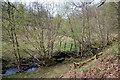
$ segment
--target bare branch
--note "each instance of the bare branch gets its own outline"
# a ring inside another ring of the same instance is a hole
[[[102,6],[105,2],[107,0],[101,0],[100,3],[95,7],[99,7]]]

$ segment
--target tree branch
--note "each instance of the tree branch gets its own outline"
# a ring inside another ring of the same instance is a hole
[[[102,6],[105,2],[107,0],[101,0],[100,3],[95,7],[99,7]]]

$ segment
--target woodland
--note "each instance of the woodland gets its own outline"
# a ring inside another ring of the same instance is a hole
[[[1,2],[1,6],[2,12],[0,15],[2,25],[1,29],[2,33],[2,53],[0,56],[0,61],[2,61],[1,72],[0,76],[4,79],[9,78],[119,78],[120,71],[119,66],[120,61],[119,48],[120,39],[119,41],[120,13],[120,2],[104,2],[100,3],[100,2],[96,3],[92,2],[83,2],[79,0],[77,1],[70,1],[62,3],[43,3],[38,1],[34,2],[27,3],[19,2],[12,2],[9,0]]]

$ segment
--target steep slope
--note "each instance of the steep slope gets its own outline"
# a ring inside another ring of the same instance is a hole
[[[61,75],[60,78],[120,78],[119,75],[120,77],[120,67],[119,63],[120,65],[119,59],[120,61],[120,55],[118,53],[118,49],[117,44],[118,43],[114,44],[114,46],[109,47],[111,48],[106,49],[103,51],[103,55],[99,56],[99,58],[95,59],[90,62],[89,62],[81,67],[79,68],[74,69],[69,71],[69,72],[66,73]]]

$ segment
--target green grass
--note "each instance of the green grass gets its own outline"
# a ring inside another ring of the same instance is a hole
[[[98,74],[99,72],[101,71],[97,68],[95,69]]]
[[[115,60],[119,59],[120,61],[120,56],[116,56]]]
[[[83,71],[89,68],[90,67],[82,67],[78,69],[75,71],[77,72],[81,70]]]
[[[115,52],[114,48],[111,53],[112,54],[118,54],[116,50]]]
[[[92,64],[89,64],[85,67],[81,67],[75,71],[77,72],[81,70],[83,71],[87,70],[90,66],[95,66],[99,64],[96,62]]]

